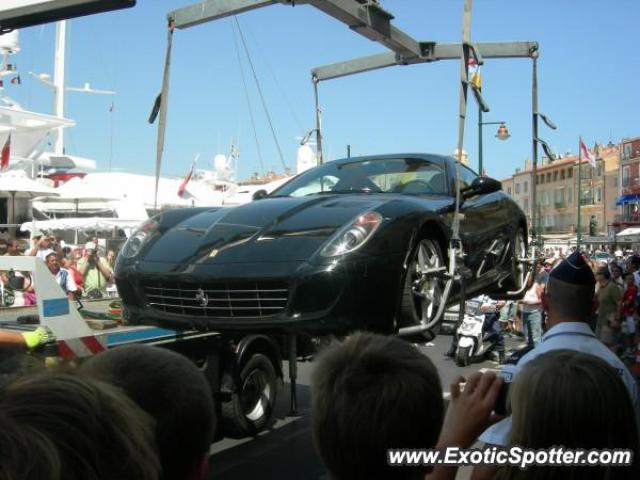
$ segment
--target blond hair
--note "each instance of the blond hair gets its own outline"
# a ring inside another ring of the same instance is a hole
[[[428,469],[419,467],[390,468],[387,463],[387,448],[432,448],[435,444],[442,425],[444,410],[441,384],[436,368],[430,360],[411,344],[396,338],[366,333],[357,333],[341,343],[335,343],[321,353],[316,363],[311,382],[312,426],[316,447],[326,467],[337,480],[352,480],[374,478],[423,478]]]
[[[509,400],[512,412],[512,426],[510,444],[534,449],[549,448],[557,446],[573,449],[611,449],[616,448],[631,449],[636,463],[631,467],[572,467],[533,466],[524,471],[516,467],[502,471],[499,478],[520,478],[571,479],[608,478],[613,479],[638,478],[638,434],[633,406],[628,391],[616,370],[601,358],[577,351],[561,349],[542,354],[528,363],[516,378],[509,392]]]

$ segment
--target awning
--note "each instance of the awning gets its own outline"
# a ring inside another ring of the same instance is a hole
[[[640,194],[630,194],[628,195],[623,195],[619,197],[616,201],[616,205],[622,205],[630,203],[636,203],[636,202],[640,203]]]
[[[628,236],[639,235],[640,233],[640,227],[630,227],[623,230],[616,235],[618,237],[623,237]]]

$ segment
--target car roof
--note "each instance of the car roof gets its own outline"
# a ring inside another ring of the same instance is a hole
[[[365,161],[406,158],[420,159],[443,165],[445,165],[447,158],[456,160],[452,157],[444,155],[423,153],[395,153],[391,154],[370,155],[337,159],[326,163],[344,164],[361,162]]]

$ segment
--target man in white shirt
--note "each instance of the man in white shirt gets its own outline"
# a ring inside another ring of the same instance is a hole
[[[559,349],[570,349],[593,355],[603,359],[617,370],[629,393],[637,416],[640,403],[637,382],[622,361],[596,337],[587,322],[592,310],[595,285],[595,278],[592,271],[580,254],[575,252],[550,273],[548,283],[543,296],[543,303],[548,315],[549,330],[543,335],[541,343],[521,358],[517,365],[506,366],[501,373],[506,383],[511,383],[515,377],[529,361],[546,352]],[[511,430],[511,418],[508,417],[488,428],[479,438],[487,444],[504,446],[508,443]],[[477,479],[491,478],[495,470],[485,467],[475,469],[472,478]]]
[[[76,293],[78,289],[72,274],[67,270],[60,267],[58,256],[55,252],[50,252],[46,258],[46,264],[50,271],[55,277],[57,282],[70,300],[74,302]]]

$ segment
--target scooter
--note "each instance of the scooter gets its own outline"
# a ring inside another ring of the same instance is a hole
[[[467,366],[474,361],[480,361],[486,358],[487,354],[495,349],[497,342],[495,335],[490,332],[483,332],[483,327],[486,320],[485,314],[477,311],[472,313],[465,313],[463,321],[455,333],[457,340],[457,345],[455,353],[455,361],[458,366]]]

